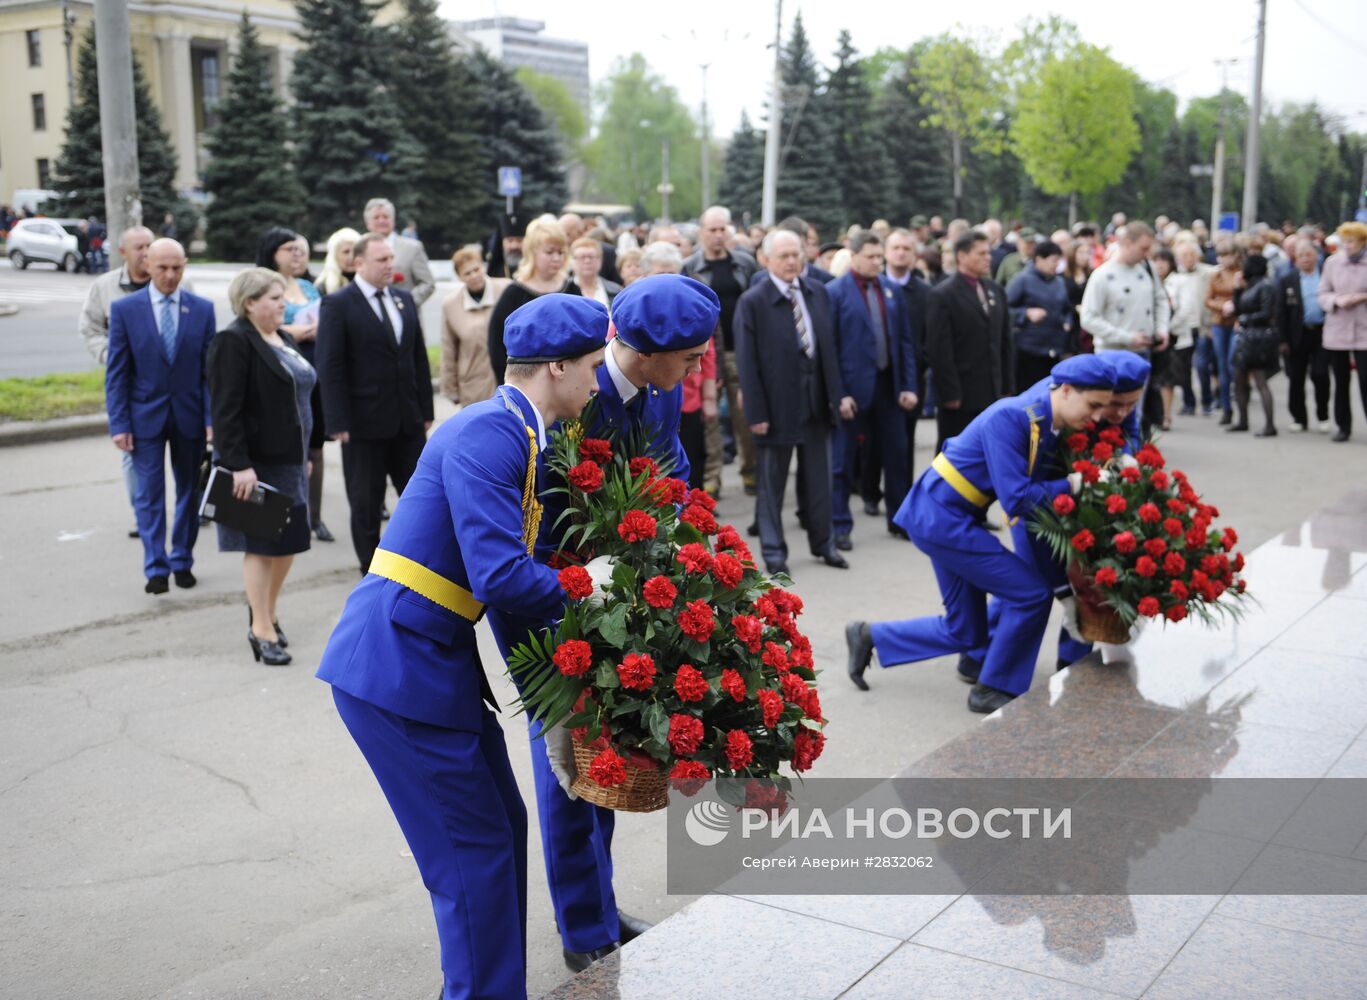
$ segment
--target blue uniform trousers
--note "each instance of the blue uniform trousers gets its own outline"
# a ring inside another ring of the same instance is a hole
[[[207,444],[202,426],[197,436],[190,437],[180,436],[172,425],[158,437],[134,437],[133,464],[136,491],[135,514],[144,552],[144,570],[147,577],[170,575],[174,571],[191,570],[193,563],[193,549],[199,530],[197,503],[198,470]],[[166,549],[166,495],[165,468],[168,449],[176,496],[169,560]]]
[[[615,895],[612,884],[611,842],[614,828],[615,812],[566,795],[550,766],[539,722],[529,722],[530,753],[548,886],[557,923],[565,949],[584,953],[619,941],[620,935]],[[535,623],[490,611],[486,616],[505,661],[512,647],[520,642]]]
[[[906,412],[899,407],[890,370],[878,374],[870,408],[860,411],[853,420],[842,420],[835,434],[833,462],[832,521],[835,534],[851,534],[854,524],[849,503],[851,493],[858,490],[854,469],[861,436],[871,437],[880,454],[884,480],[885,509],[889,526],[908,490]]]
[[[1052,590],[1036,566],[1008,551],[983,525],[981,519],[943,505],[922,488],[924,477],[909,500],[912,516],[901,522],[917,546],[930,556],[945,608],[944,615],[870,624],[871,634],[881,664],[886,667],[950,654],[967,653],[988,644],[987,594],[994,595],[1002,607],[997,629],[984,661],[980,683],[1017,696],[1029,689],[1052,602]]]
[[[333,688],[338,713],[373,771],[401,827],[432,900],[440,940],[445,1000],[525,1000],[526,847],[527,815],[511,769],[501,729],[492,713],[484,710],[482,733],[453,730],[407,719]]]

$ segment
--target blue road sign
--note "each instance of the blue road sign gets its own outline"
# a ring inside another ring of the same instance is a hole
[[[1217,232],[1226,232],[1237,233],[1239,230],[1239,220],[1240,216],[1238,212],[1221,212],[1217,224]]]
[[[521,168],[514,166],[500,166],[498,170],[498,193],[506,197],[515,197],[521,195]]]

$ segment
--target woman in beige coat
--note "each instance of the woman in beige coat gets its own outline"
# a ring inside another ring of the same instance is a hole
[[[463,406],[493,397],[498,382],[488,356],[487,340],[489,319],[498,300],[511,281],[505,278],[487,277],[480,249],[475,246],[466,246],[453,255],[453,267],[461,286],[446,297],[442,303],[443,326],[440,373],[441,393],[453,402]]]
[[[1359,390],[1365,413],[1367,413],[1367,372],[1367,223],[1347,222],[1340,226],[1337,233],[1341,241],[1341,249],[1324,261],[1317,297],[1325,314],[1322,341],[1324,351],[1328,355],[1334,384],[1333,403],[1337,431],[1332,440],[1336,442],[1348,441],[1351,431],[1351,375],[1350,360],[1355,360],[1358,371]]]

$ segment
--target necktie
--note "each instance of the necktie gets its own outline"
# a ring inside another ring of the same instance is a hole
[[[790,285],[788,295],[792,307],[798,342],[802,352],[810,357],[812,353],[812,344],[810,336],[807,330],[796,285]]]
[[[175,360],[177,333],[174,313],[175,303],[171,298],[165,298],[163,304],[160,321],[159,331],[164,344],[167,358],[171,361]]]
[[[886,326],[883,313],[883,307],[879,299],[881,288],[875,279],[865,283],[865,297],[875,338],[876,358],[876,367],[879,372],[886,369],[889,361]]]
[[[383,289],[375,292],[375,298],[378,306],[380,318],[384,327],[389,334],[397,343],[399,339],[389,315],[385,302]]]

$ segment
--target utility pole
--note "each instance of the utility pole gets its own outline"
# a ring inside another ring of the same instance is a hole
[[[1262,88],[1266,31],[1267,0],[1259,0],[1256,51],[1251,108],[1246,141],[1242,224],[1245,229],[1250,228],[1257,222],[1260,149],[1260,125],[1262,102]]]
[[[68,107],[75,104],[75,80],[73,68],[73,55],[74,31],[76,24],[76,17],[68,8],[67,0],[62,0],[61,9],[63,24],[63,36],[65,52],[67,90],[68,90]]]
[[[660,223],[665,224],[671,223],[669,200],[674,187],[669,180],[669,141],[667,137],[662,140],[662,180],[657,189],[661,196],[661,214]]]
[[[1213,239],[1223,209],[1226,131],[1228,100],[1228,68],[1238,60],[1234,59],[1216,60],[1221,70],[1220,108],[1213,166],[1213,183],[1211,216],[1209,222],[1209,226]]]
[[[102,0],[95,7],[95,17],[101,134],[107,225],[110,244],[116,248],[125,229],[141,224],[141,208],[131,42],[127,0]],[[116,250],[111,256],[111,264],[120,263]]]
[[[701,110],[702,130],[701,175],[701,211],[705,211],[710,205],[710,134],[707,107],[707,76],[710,63],[704,63],[700,65],[702,73],[702,106]]]
[[[782,0],[775,0],[776,16],[773,75],[768,127],[766,139],[762,196],[761,224],[766,227],[774,225],[776,218],[776,196],[781,136],[782,98],[782,64],[781,60]]]

